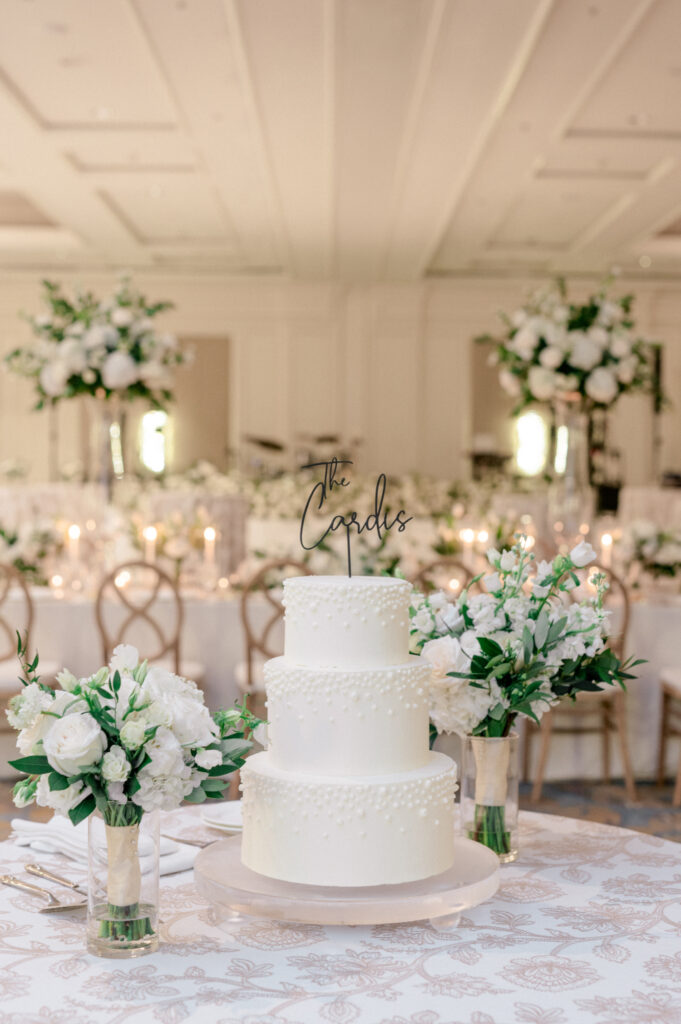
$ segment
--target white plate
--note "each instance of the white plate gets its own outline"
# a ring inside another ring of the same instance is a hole
[[[211,827],[230,832],[240,832],[242,828],[241,800],[234,800],[218,804],[214,804],[203,809],[202,816],[204,823]]]

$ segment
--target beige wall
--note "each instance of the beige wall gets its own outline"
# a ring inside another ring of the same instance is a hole
[[[225,443],[236,444],[243,432],[278,437],[293,446],[297,432],[337,433],[365,439],[360,458],[365,470],[416,471],[453,476],[465,475],[472,432],[495,433],[500,444],[509,447],[508,403],[496,386],[493,372],[484,367],[484,352],[473,353],[472,336],[497,327],[496,310],[511,309],[521,301],[529,282],[475,278],[373,286],[238,280],[140,275],[139,283],[149,296],[173,299],[177,308],[166,316],[167,327],[196,342],[202,354],[195,375],[180,381],[175,411],[177,460],[185,465],[195,452],[218,460]],[[45,477],[47,470],[47,426],[44,414],[31,414],[30,385],[2,373],[0,377],[0,459],[17,456],[32,464],[33,477]],[[668,391],[681,392],[681,291],[672,284],[636,284],[638,320],[641,330],[668,343],[665,364]],[[629,482],[645,482],[650,472],[651,419],[648,400],[624,398],[613,415],[613,442],[625,449]],[[38,309],[39,284],[35,274],[15,274],[0,281],[0,348],[6,351],[28,335],[17,311]],[[665,415],[663,466],[681,468],[681,394],[673,409]],[[60,413],[62,457],[77,454],[78,415],[66,406]],[[78,283],[105,294],[114,276],[84,275]]]

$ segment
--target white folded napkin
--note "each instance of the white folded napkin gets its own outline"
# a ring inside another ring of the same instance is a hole
[[[11,820],[12,832],[10,839],[20,846],[27,846],[37,852],[48,853],[59,853],[83,865],[87,865],[88,849],[88,826],[86,820],[75,826],[66,818],[56,814],[52,819],[44,823],[21,819]],[[166,875],[192,869],[198,848],[175,842],[161,836],[159,848],[160,875]],[[139,842],[140,864],[143,874],[151,868],[151,851],[149,838],[141,834]]]

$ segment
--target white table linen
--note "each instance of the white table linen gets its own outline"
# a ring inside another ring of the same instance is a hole
[[[35,897],[0,886],[0,1022],[7,1024],[105,1024],[159,1021],[163,1024],[319,1024],[643,1024],[678,1024],[681,1019],[681,852],[678,845],[646,835],[594,823],[534,814],[521,814],[521,856],[516,864],[502,866],[500,891],[488,902],[465,912],[458,929],[440,934],[425,923],[372,927],[316,927],[244,917],[227,923],[198,893],[189,871],[161,880],[161,946],[157,954],[137,960],[100,960],[85,952],[84,914],[39,915]],[[185,808],[163,818],[163,830],[204,835],[197,808]],[[31,855],[11,842],[0,843],[0,871],[19,874]],[[69,861],[45,857],[45,866],[77,876]]]

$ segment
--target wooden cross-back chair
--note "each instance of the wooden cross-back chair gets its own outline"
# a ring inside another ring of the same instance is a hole
[[[413,585],[423,593],[427,594],[433,590],[438,589],[439,585],[435,583],[433,577],[442,577],[448,573],[449,579],[443,588],[444,592],[450,594],[453,601],[457,598],[473,578],[473,574],[456,556],[442,556],[421,567],[412,580]],[[450,580],[456,580],[459,584],[456,588],[450,585]]]
[[[271,587],[271,576],[273,572],[281,574],[284,569],[292,575],[314,575],[304,563],[290,559],[282,559],[266,563],[244,585],[241,598],[241,618],[244,630],[245,642],[245,666],[238,681],[243,693],[255,694],[264,690],[256,676],[257,655],[260,661],[274,657],[282,652],[273,646],[271,639],[273,629],[284,615],[280,587]],[[264,624],[261,620],[262,602],[263,598],[272,609]]]
[[[607,685],[602,691],[581,693],[575,702],[567,700],[542,716],[539,729],[528,719],[525,724],[523,767],[524,777],[528,778],[530,761],[530,747],[533,736],[539,731],[541,741],[537,769],[534,776],[531,800],[536,803],[541,796],[552,735],[581,735],[592,734],[600,736],[603,773],[604,782],[610,779],[610,734],[616,735],[620,750],[627,797],[632,801],[636,799],[636,790],[626,730],[626,693],[618,686]],[[630,600],[627,588],[622,579],[609,568],[598,563],[592,563],[588,568],[586,579],[590,579],[597,571],[606,575],[609,586],[604,603],[616,607],[620,615],[620,623],[617,634],[609,645],[618,658],[624,658],[630,617]],[[580,594],[573,592],[574,600],[580,600]]]
[[[104,660],[108,662],[114,649],[118,644],[128,642],[139,647],[131,633],[143,623],[146,631],[151,633],[159,645],[139,650],[140,658],[153,662],[170,659],[173,673],[181,674],[180,641],[184,614],[182,602],[177,585],[167,574],[156,565],[139,560],[123,563],[112,570],[101,583],[96,597],[95,612],[104,654]],[[154,616],[155,606],[162,599],[165,605],[164,591],[168,592],[171,612],[171,624],[167,628]],[[121,606],[124,610],[124,620],[113,626],[110,614],[117,606],[119,611]]]

